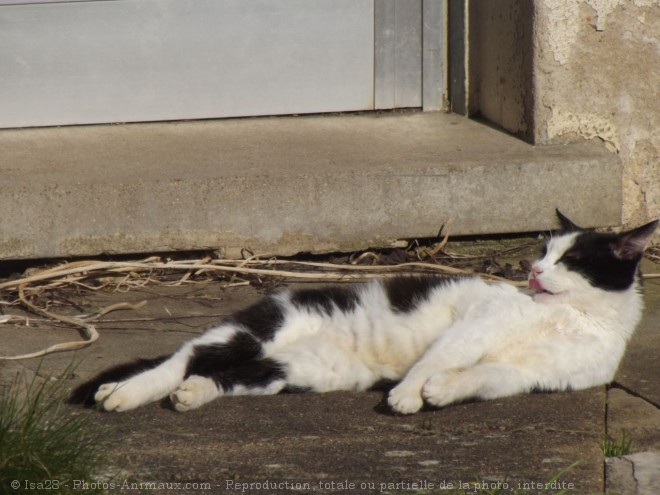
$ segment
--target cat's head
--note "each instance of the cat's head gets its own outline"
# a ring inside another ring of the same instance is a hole
[[[537,292],[537,299],[549,299],[561,295],[563,299],[594,289],[609,291],[625,291],[634,286],[640,260],[645,249],[658,225],[658,220],[629,231],[617,234],[611,233],[599,233],[579,227],[557,210],[557,214],[564,230],[551,238],[547,244],[543,257],[533,264],[529,277],[529,286]]]

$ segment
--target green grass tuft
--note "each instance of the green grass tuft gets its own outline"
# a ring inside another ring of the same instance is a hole
[[[67,392],[64,383],[64,378],[70,375],[73,367],[69,367],[57,380],[41,380],[36,376],[30,381],[19,375],[13,382],[0,387],[0,493],[42,493],[46,491],[59,494],[80,493],[74,486],[74,480],[80,480],[98,478],[98,470],[101,465],[100,432],[92,433],[87,415],[81,415],[67,409],[63,404]]]
[[[629,454],[631,451],[632,440],[628,438],[626,430],[622,430],[621,437],[618,441],[614,439],[608,434],[603,441],[602,447],[603,453],[605,457],[620,457]]]

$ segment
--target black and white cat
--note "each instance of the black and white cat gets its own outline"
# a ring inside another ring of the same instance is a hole
[[[623,234],[598,233],[579,228],[558,212],[564,231],[549,240],[544,256],[534,263],[528,280],[533,296],[504,283],[488,284],[478,278],[449,279],[437,276],[402,277],[353,286],[331,286],[319,289],[290,291],[267,297],[189,342],[171,356],[131,364],[106,371],[73,393],[73,402],[92,397],[107,411],[124,411],[168,397],[179,412],[193,409],[221,396],[249,394],[275,394],[289,388],[314,392],[367,389],[383,379],[400,382],[389,392],[388,403],[394,412],[405,414],[418,412],[425,403],[438,407],[467,399],[491,399],[538,390],[553,391],[582,389],[611,382],[629,339],[641,317],[643,304],[639,290],[638,263],[658,224],[658,220]]]

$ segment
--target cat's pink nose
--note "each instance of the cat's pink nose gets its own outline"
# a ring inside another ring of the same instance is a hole
[[[531,277],[534,278],[543,273],[543,270],[537,267],[532,267],[531,272]]]
[[[543,292],[544,290],[542,283],[536,278],[544,271],[537,267],[532,267],[529,278],[529,287],[539,292]]]

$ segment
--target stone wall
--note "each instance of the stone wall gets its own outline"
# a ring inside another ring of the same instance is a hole
[[[660,0],[507,0],[500,2],[472,0],[470,4],[470,64],[473,80],[470,91],[471,108],[490,120],[536,144],[550,144],[600,139],[610,151],[619,155],[624,166],[623,191],[623,224],[630,225],[660,217]]]
[[[540,142],[575,141],[581,139],[600,139],[614,152],[619,154],[624,164],[624,223],[636,223],[660,216],[660,2],[648,0],[546,0],[537,2],[535,43],[536,57],[535,141]]]

